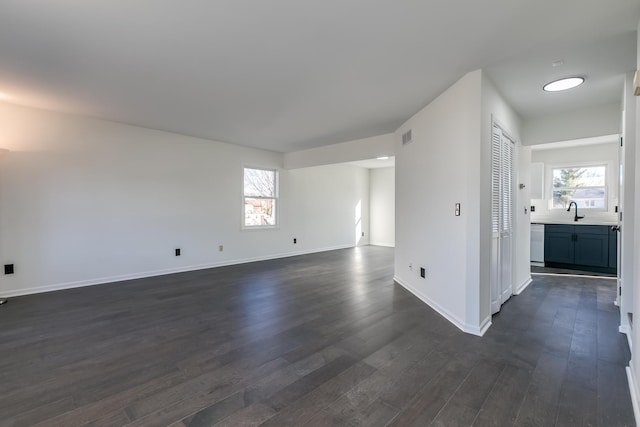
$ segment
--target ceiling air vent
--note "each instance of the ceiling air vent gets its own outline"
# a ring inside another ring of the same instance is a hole
[[[402,144],[404,145],[408,144],[412,142],[412,133],[411,129],[409,130],[403,134],[402,135]]]

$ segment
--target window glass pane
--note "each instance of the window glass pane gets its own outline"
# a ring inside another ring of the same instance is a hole
[[[276,204],[274,199],[260,199],[248,197],[245,197],[245,201],[244,205],[245,211],[245,226],[272,226],[276,225]]]
[[[593,167],[578,167],[553,169],[553,188],[590,187],[601,187],[605,186],[606,170],[606,166],[597,166]]]
[[[267,170],[244,168],[244,195],[254,197],[276,197],[275,182],[275,171],[271,170]]]
[[[562,189],[553,191],[553,208],[567,208],[570,202],[571,201],[575,201],[579,208],[596,209],[606,209],[605,187],[601,187],[591,188],[584,188]]]

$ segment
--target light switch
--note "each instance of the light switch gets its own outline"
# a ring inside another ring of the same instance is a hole
[[[456,203],[455,206],[455,216],[460,216],[461,205],[460,203]]]

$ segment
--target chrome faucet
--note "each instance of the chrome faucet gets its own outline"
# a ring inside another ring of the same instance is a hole
[[[572,204],[573,205],[575,206],[575,212],[574,221],[576,222],[580,219],[584,218],[584,216],[578,216],[578,206],[576,202],[571,200],[568,208],[567,211],[570,212]]]

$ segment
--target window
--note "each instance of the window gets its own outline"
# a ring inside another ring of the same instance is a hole
[[[271,227],[277,226],[277,171],[268,169],[244,168],[244,190],[243,205],[244,213],[243,226],[248,228]]]
[[[570,201],[575,201],[580,209],[594,209],[607,210],[606,189],[606,166],[600,165],[598,166],[570,167],[558,167],[552,169],[552,209],[568,208]]]

